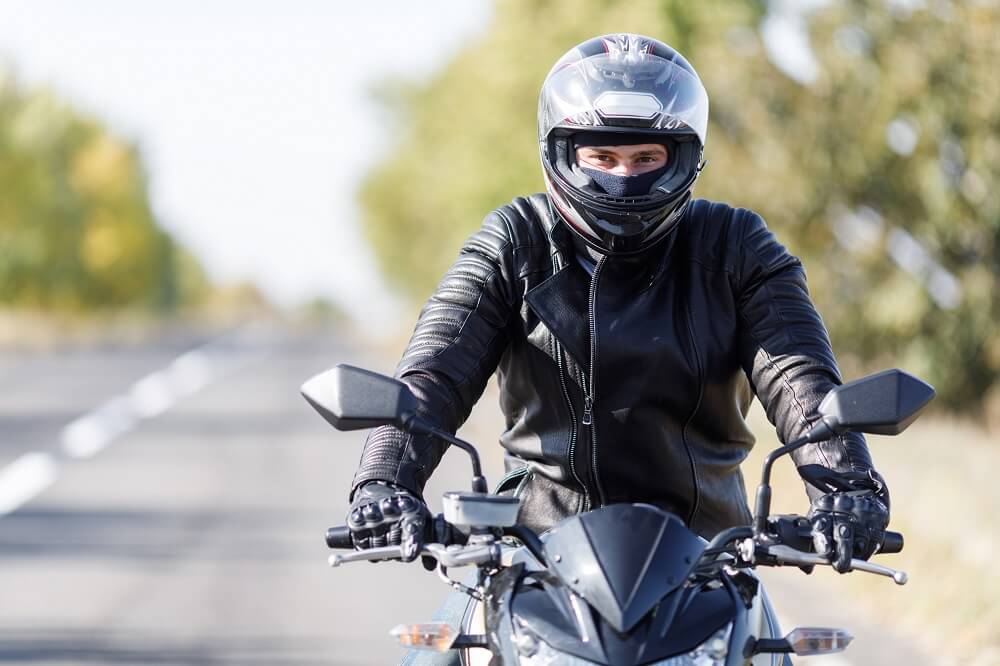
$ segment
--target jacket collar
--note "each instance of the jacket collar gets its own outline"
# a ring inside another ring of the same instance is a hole
[[[547,195],[535,195],[530,199],[549,238],[554,274],[525,293],[525,301],[581,368],[586,368],[589,363],[588,297],[591,277],[580,264],[575,255],[586,244],[574,242],[575,236],[554,211]],[[645,253],[633,256],[606,258],[607,267],[612,273],[627,272],[634,274],[641,273],[642,279],[636,282],[644,289],[666,271],[679,234],[683,232],[688,218],[687,213],[663,241]]]

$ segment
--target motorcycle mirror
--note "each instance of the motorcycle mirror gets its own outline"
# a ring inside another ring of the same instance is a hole
[[[824,423],[835,432],[855,431],[873,434],[894,435],[901,433],[915,420],[926,406],[935,396],[935,389],[928,384],[907,373],[893,368],[842,385],[830,391],[821,403],[818,409]]]
[[[346,364],[339,364],[333,368],[317,375],[306,381],[299,390],[308,403],[335,428],[342,431],[366,429],[384,425],[392,425],[404,431],[420,435],[431,435],[442,439],[465,450],[470,456],[473,469],[472,490],[477,493],[486,493],[488,488],[482,473],[479,455],[472,445],[436,427],[418,416],[416,398],[405,384],[393,378]]]
[[[804,434],[792,442],[773,451],[765,458],[760,485],[757,490],[755,506],[754,527],[755,534],[763,534],[770,509],[771,494],[770,479],[772,465],[776,459],[809,443],[822,441],[849,430],[873,434],[896,435],[906,429],[919,415],[936,394],[930,385],[898,369],[893,369],[874,374],[836,387],[825,396],[817,410],[821,418]]]
[[[300,389],[303,396],[320,415],[335,428],[342,431],[365,429],[383,425],[394,425],[401,428],[416,411],[416,399],[406,385],[393,378],[345,364],[339,364],[333,368],[317,375],[306,381]]]

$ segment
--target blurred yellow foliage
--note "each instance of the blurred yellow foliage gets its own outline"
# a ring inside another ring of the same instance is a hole
[[[82,195],[96,198],[101,197],[116,198],[126,194],[131,183],[133,165],[126,147],[109,135],[102,134],[96,136],[79,150],[72,163],[69,177],[71,185]]]
[[[98,273],[111,267],[124,251],[124,240],[116,228],[115,221],[107,211],[95,210],[88,218],[84,226],[84,233],[80,246],[80,257],[87,272]]]
[[[108,132],[99,123],[73,110],[48,92],[23,90],[10,72],[0,71],[0,306],[53,312],[74,313],[127,308],[156,312],[168,311],[201,298],[208,287],[202,269],[157,226],[149,203],[141,161],[136,150]]]

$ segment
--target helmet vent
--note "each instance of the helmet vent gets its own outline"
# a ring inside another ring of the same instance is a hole
[[[595,109],[605,118],[636,118],[650,120],[659,115],[662,110],[662,104],[653,94],[621,91],[607,91],[599,95],[594,102]]]

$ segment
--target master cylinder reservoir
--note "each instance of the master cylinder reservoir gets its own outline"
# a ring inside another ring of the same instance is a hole
[[[454,525],[463,528],[492,527],[509,527],[516,523],[520,500],[515,497],[467,492],[450,491],[443,494],[443,513],[445,520]]]

